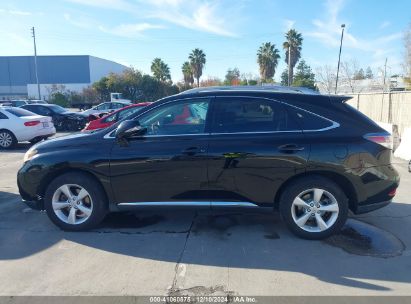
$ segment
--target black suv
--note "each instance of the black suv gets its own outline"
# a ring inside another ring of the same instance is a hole
[[[157,101],[127,120],[92,134],[79,134],[50,140],[32,147],[25,155],[25,162],[18,174],[18,185],[22,198],[32,207],[46,210],[51,220],[62,229],[76,231],[92,228],[102,221],[107,212],[127,210],[141,206],[174,206],[189,205],[214,207],[219,206],[260,206],[278,209],[291,231],[302,238],[317,239],[326,237],[339,230],[346,220],[349,209],[356,213],[368,212],[389,204],[394,196],[399,183],[399,175],[391,164],[390,135],[367,117],[344,102],[350,97],[328,96],[279,87],[196,88],[195,89]]]

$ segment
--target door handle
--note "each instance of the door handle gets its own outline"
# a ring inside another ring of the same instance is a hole
[[[297,144],[286,144],[278,147],[278,150],[282,152],[289,153],[297,152],[299,151],[303,151],[304,149],[304,147],[296,145]]]
[[[182,154],[191,156],[195,155],[199,153],[204,153],[207,151],[203,148],[195,147],[190,147],[188,148],[183,150],[182,153]]]

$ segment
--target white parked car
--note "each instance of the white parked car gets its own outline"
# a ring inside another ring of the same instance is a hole
[[[0,148],[9,149],[19,142],[29,141],[33,143],[46,139],[56,133],[56,130],[53,124],[51,117],[41,116],[20,108],[10,107],[0,107]]]
[[[132,103],[122,102],[104,102],[90,109],[83,112],[82,113],[86,115],[94,115],[99,116],[97,115],[109,113],[122,108],[131,104]]]

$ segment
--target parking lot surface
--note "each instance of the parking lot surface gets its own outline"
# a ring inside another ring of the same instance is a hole
[[[222,209],[214,210],[186,208],[170,209],[142,209],[133,213],[110,215],[99,228],[89,232],[73,233],[61,231],[50,222],[44,212],[31,210],[21,203],[16,184],[16,174],[28,145],[20,145],[17,150],[0,152],[0,295],[254,295],[411,295],[411,177],[405,161],[395,160],[397,168],[401,175],[401,185],[394,203],[383,209],[364,215],[352,216],[340,234],[325,241],[308,241],[296,238],[286,228],[277,214],[265,209]]]

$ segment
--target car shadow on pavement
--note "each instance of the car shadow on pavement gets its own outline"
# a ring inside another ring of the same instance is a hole
[[[277,214],[262,208],[209,210],[189,208],[169,209],[154,209],[146,208],[136,212],[109,215],[99,228],[86,232],[64,232],[52,225],[44,212],[35,211],[18,204],[18,196],[0,191],[0,260],[20,259],[48,250],[61,250],[65,240],[77,244],[73,250],[78,250],[84,246],[126,256],[167,262],[202,265],[207,266],[291,272],[307,275],[329,283],[371,290],[388,291],[389,288],[374,282],[385,281],[411,283],[411,277],[406,269],[411,264],[401,256],[381,257],[365,254],[351,253],[337,244],[326,241],[309,241],[296,238],[286,228]],[[393,203],[389,208],[394,208],[397,213],[411,215],[411,208],[410,204]],[[377,239],[361,239],[351,246],[364,246],[364,242],[379,242],[378,234],[365,237]],[[9,202],[7,207],[1,207],[3,200],[15,201],[16,206]],[[401,221],[408,221],[405,216]],[[366,245],[364,250],[370,250]]]
[[[0,149],[0,153],[25,153],[33,144],[26,142],[28,143],[20,143],[16,144],[16,146],[11,149]]]

